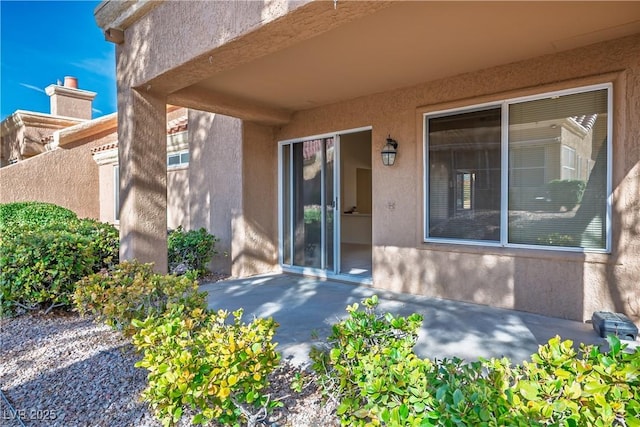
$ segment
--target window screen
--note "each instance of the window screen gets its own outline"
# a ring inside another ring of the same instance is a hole
[[[607,250],[608,145],[609,88],[599,88],[533,99],[506,101],[495,107],[440,114],[425,118],[428,165],[426,234],[427,239],[449,239],[462,242],[479,241],[499,243],[503,245],[518,245]],[[507,230],[501,230],[501,224],[507,224]]]
[[[500,195],[501,179],[500,172],[501,150],[500,108],[450,115],[435,118],[428,120],[429,162],[429,233],[430,237],[498,241],[500,237]]]
[[[520,155],[512,155],[510,166],[512,178],[509,183],[509,243],[605,249],[607,180],[607,89],[595,91],[573,94],[513,104],[509,106],[509,150]],[[540,167],[541,175],[518,175],[515,171],[523,171],[523,164],[532,169],[539,160],[534,151],[544,149],[546,161]],[[576,163],[578,158],[589,159],[589,167],[581,169],[579,175]]]

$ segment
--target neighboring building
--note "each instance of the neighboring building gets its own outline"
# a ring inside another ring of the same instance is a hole
[[[93,99],[97,93],[79,89],[75,77],[65,77],[63,86],[59,84],[47,86],[46,92],[50,99],[50,114],[18,110],[1,122],[0,159],[0,203],[35,200],[59,204],[72,210],[82,217],[98,218],[99,207],[97,195],[98,185],[98,168],[91,159],[90,148],[116,138],[115,128],[117,121],[114,114],[111,121],[101,119],[91,120]]]
[[[81,217],[92,218],[118,225],[120,198],[118,153],[117,112],[91,120],[91,100],[97,94],[79,89],[75,78],[67,77],[63,85],[50,85],[45,91],[51,98],[51,114],[18,110],[1,123],[2,137],[0,148],[2,163],[0,170],[0,203],[35,200],[58,204],[74,211]],[[237,119],[168,105],[166,111],[167,121],[166,146],[157,149],[166,153],[166,173],[168,207],[166,213],[167,227],[172,230],[182,225],[185,229],[204,227],[212,233],[224,237],[230,234],[229,215],[216,211],[217,207],[226,208],[229,201],[215,201],[216,205],[190,202],[189,187],[202,185],[202,176],[191,176],[189,170],[190,150],[201,151],[204,145],[215,146],[215,137],[227,141],[239,131]],[[230,259],[217,256],[212,266],[216,271],[230,271]],[[221,253],[227,250],[223,242],[216,246]]]
[[[241,118],[235,137],[190,151],[189,207],[215,205],[211,191],[228,204],[222,209],[231,231],[224,239],[235,277],[282,270],[371,284],[376,288],[473,302],[579,320],[589,319],[595,310],[613,310],[640,320],[640,120],[640,2],[458,2],[298,1],[279,0],[267,2],[104,1],[94,13],[108,40],[118,44],[117,53],[122,258],[154,261],[159,270],[166,269],[167,190],[165,153],[154,148],[164,143],[167,103]],[[553,197],[553,181],[582,181],[584,192],[573,204]],[[384,166],[380,156],[396,159],[394,165]]]

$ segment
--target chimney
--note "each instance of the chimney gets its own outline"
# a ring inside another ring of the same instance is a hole
[[[55,84],[49,85],[45,90],[50,99],[50,111],[52,115],[63,116],[89,120],[92,118],[92,102],[97,93],[78,89],[78,82],[76,77],[69,76],[65,76],[63,85]]]

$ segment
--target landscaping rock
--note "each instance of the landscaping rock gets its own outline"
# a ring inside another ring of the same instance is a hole
[[[123,335],[91,320],[69,312],[59,311],[45,315],[38,313],[0,320],[0,388],[26,426],[65,426],[110,426],[161,427],[146,404],[139,397],[146,384],[146,370],[133,367],[141,357]],[[283,400],[284,407],[276,410],[264,424],[270,426],[335,426],[340,425],[333,413],[336,405],[324,403],[313,382],[300,393],[293,392],[288,385],[297,371],[284,360],[282,365],[272,376],[270,391],[273,398]],[[2,402],[2,425],[19,425]],[[190,417],[184,415],[179,425],[188,426]]]

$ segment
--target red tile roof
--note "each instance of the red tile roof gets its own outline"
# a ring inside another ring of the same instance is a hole
[[[116,149],[118,147],[118,143],[119,142],[116,141],[109,143],[91,149],[91,153],[93,154],[98,152],[107,151],[112,149]]]
[[[188,121],[186,115],[170,121],[167,124],[167,134],[171,135],[179,132],[187,130]]]
[[[170,121],[167,124],[167,134],[170,135],[183,131],[187,130],[188,124],[188,120],[186,115]],[[109,150],[114,149],[118,147],[118,142],[117,141],[109,143],[93,148],[90,152],[95,153]]]

